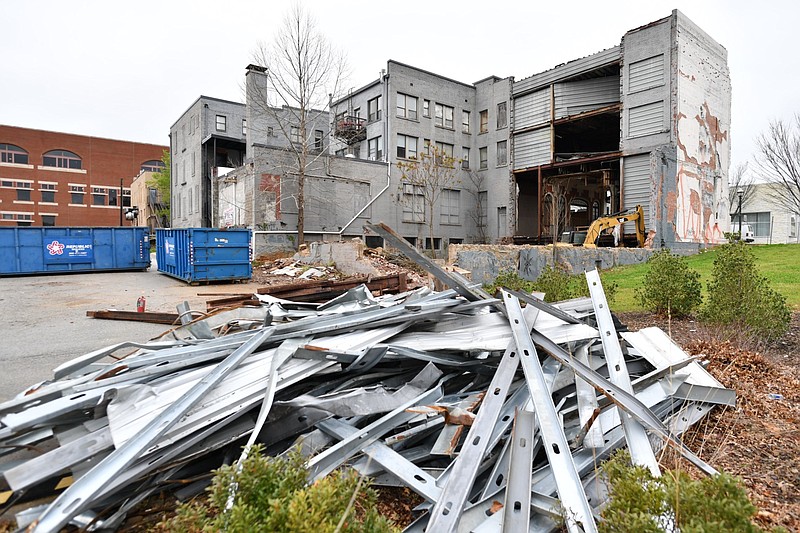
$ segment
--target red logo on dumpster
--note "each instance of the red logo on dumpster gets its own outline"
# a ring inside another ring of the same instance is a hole
[[[57,241],[54,241],[47,245],[47,249],[49,250],[50,255],[62,255],[65,247],[65,245]]]

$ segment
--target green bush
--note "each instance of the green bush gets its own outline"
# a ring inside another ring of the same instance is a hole
[[[526,280],[513,271],[505,271],[500,273],[492,284],[487,284],[483,286],[492,294],[503,287],[524,292],[545,292],[545,302],[555,302],[589,295],[589,287],[583,274],[570,274],[562,268],[553,268],[547,265],[535,281]],[[601,272],[601,280],[608,301],[612,302],[618,288],[617,284],[603,281],[603,276]]]
[[[661,478],[656,478],[644,467],[631,465],[630,457],[626,451],[619,451],[603,465],[602,471],[609,489],[609,501],[602,513],[603,521],[598,524],[600,533],[680,531],[686,533],[758,532],[763,531],[750,521],[757,510],[749,500],[738,479],[724,473],[694,481],[684,472],[673,470],[663,471]]]
[[[770,287],[767,279],[760,274],[755,264],[755,257],[749,246],[739,241],[723,245],[719,249],[712,268],[712,276],[708,286],[708,295],[705,306],[701,309],[701,318],[708,323],[731,327],[737,330],[771,342],[781,337],[788,329],[791,318],[791,312],[784,297]]]
[[[273,458],[262,455],[260,447],[255,446],[244,463],[240,474],[236,474],[237,465],[224,466],[216,471],[206,499],[180,505],[174,518],[159,524],[158,531],[180,533],[208,532],[251,533],[298,533],[312,531],[316,533],[332,533],[336,531],[351,533],[369,532],[373,533],[398,531],[394,526],[375,509],[376,493],[353,472],[338,471],[309,486],[304,459],[300,453],[293,451],[285,457]],[[231,482],[235,479],[238,484],[234,506],[226,513],[222,512],[229,497]],[[355,494],[355,505],[350,509],[351,500]]]
[[[644,308],[662,315],[667,314],[678,316],[688,315],[702,303],[701,291],[700,274],[689,267],[684,257],[673,254],[667,249],[662,249],[651,256],[647,263],[650,267],[648,272],[645,276],[641,287],[635,290],[636,299]]]

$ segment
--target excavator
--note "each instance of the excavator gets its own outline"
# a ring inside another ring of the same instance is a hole
[[[583,242],[583,246],[589,248],[595,248],[601,246],[633,245],[633,240],[628,241],[624,235],[615,238],[611,232],[616,228],[627,222],[634,222],[635,230],[635,238],[636,246],[642,248],[645,244],[645,237],[644,214],[641,206],[638,205],[634,208],[625,210],[609,215],[601,217],[593,221],[586,232],[586,236]]]

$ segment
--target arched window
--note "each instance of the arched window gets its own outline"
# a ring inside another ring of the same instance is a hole
[[[52,167],[74,169],[82,169],[82,160],[78,155],[72,152],[64,150],[53,150],[43,154],[43,166]]]
[[[28,164],[28,152],[18,146],[10,144],[0,144],[0,162],[5,163],[24,164]]]
[[[145,172],[149,171],[152,172],[160,172],[165,169],[165,164],[159,160],[148,160],[141,164],[140,171]]]

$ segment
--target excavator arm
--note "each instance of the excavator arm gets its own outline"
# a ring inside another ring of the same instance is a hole
[[[645,232],[643,210],[639,204],[635,208],[623,211],[610,215],[596,219],[589,227],[584,243],[584,247],[595,248],[599,236],[605,231],[628,222],[635,222],[636,235],[637,241],[639,247],[644,247],[645,241]]]

